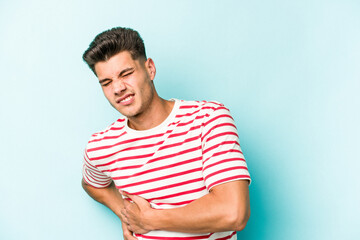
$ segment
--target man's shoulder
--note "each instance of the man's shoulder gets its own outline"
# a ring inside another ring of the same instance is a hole
[[[121,117],[111,124],[104,129],[100,131],[93,133],[90,138],[88,142],[88,145],[93,143],[97,143],[98,144],[103,141],[112,139],[117,138],[124,132],[124,128],[126,123],[126,119],[123,117]]]
[[[191,109],[189,108],[200,109],[215,109],[220,107],[224,107],[224,104],[221,103],[217,101],[213,100],[209,101],[205,100],[198,101],[200,100],[179,100],[181,104],[180,105],[180,109],[184,109],[186,108]]]
[[[223,109],[228,110],[223,104],[217,101],[208,101],[204,100],[200,101],[195,101],[180,100],[180,105],[179,109],[183,111],[189,112],[193,111],[205,114],[210,114],[215,111]]]

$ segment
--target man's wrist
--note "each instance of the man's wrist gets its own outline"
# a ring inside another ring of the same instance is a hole
[[[159,219],[158,218],[159,214],[158,214],[160,210],[154,209],[150,209],[144,213],[144,223],[147,229],[147,230],[152,231],[156,230],[160,230],[157,223]]]

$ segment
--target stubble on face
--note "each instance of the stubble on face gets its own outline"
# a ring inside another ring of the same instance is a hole
[[[130,93],[134,94],[134,101],[131,105],[127,106],[119,106],[119,104],[115,105],[111,105],[124,116],[131,120],[134,119],[138,119],[142,118],[142,116],[146,115],[147,112],[150,112],[152,106],[152,102],[154,98],[154,92],[153,87],[151,83],[146,83],[146,82],[137,90],[129,89]]]
[[[155,90],[152,80],[147,68],[148,60],[142,59],[133,60],[129,52],[120,52],[104,62],[100,62],[95,65],[95,69],[99,78],[99,82],[108,83],[105,87],[102,83],[102,88],[105,96],[113,107],[123,115],[134,120],[144,118],[151,109],[151,104],[154,100]],[[118,101],[128,95],[134,98],[129,104],[123,104]],[[129,72],[125,72],[123,77],[121,73],[125,69],[135,69]],[[105,79],[109,79],[109,82],[103,81]]]

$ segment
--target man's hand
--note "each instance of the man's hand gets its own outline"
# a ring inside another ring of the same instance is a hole
[[[108,207],[121,219],[124,238],[126,240],[137,240],[137,238],[133,236],[133,233],[127,228],[127,224],[124,223],[121,214],[121,210],[124,206],[124,202],[121,195],[118,190],[112,182],[108,187],[99,189],[93,187],[89,185],[84,181],[82,181],[82,185],[85,191],[95,200],[103,204]]]
[[[122,222],[122,228],[123,232],[124,240],[137,240],[137,238],[133,236],[133,232],[131,232],[128,228],[126,223]]]
[[[129,200],[124,199],[124,207],[121,211],[123,222],[127,225],[127,229],[132,232],[139,234],[143,234],[147,233],[152,230],[150,226],[151,219],[149,218],[151,211],[155,211],[151,207],[149,202],[144,199],[140,197],[135,195],[131,195],[121,191],[121,194],[128,198],[132,199],[132,202],[128,201]]]

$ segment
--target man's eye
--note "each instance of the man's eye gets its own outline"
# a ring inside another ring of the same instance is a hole
[[[127,73],[124,75],[122,76],[125,77],[126,77],[132,74],[134,72],[131,72]]]
[[[100,85],[104,86],[108,86],[110,83],[110,81],[106,82],[105,82]]]

